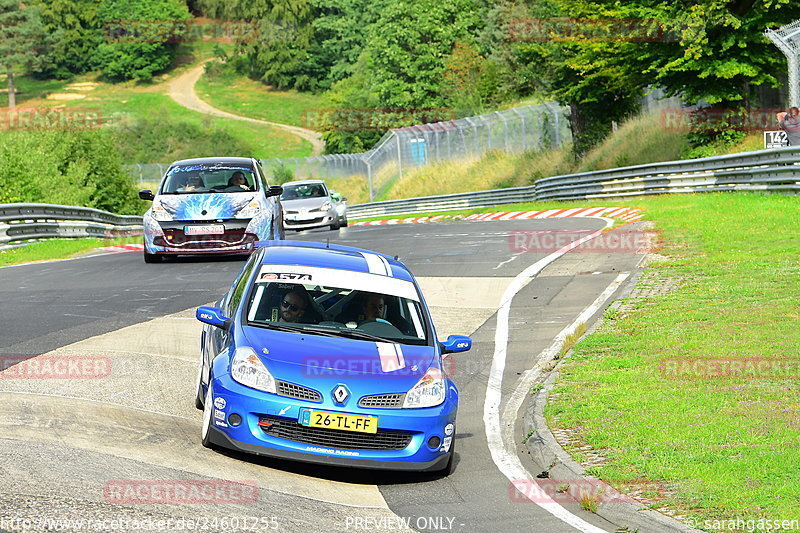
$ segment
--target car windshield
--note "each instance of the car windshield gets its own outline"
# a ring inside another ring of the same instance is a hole
[[[252,167],[233,165],[217,164],[215,165],[182,165],[171,168],[168,172],[161,190],[161,194],[233,193],[257,190],[257,181]]]
[[[317,268],[282,267],[288,272],[279,272],[280,267],[265,265],[257,277],[247,309],[247,324],[287,331],[298,331],[308,334],[335,336],[378,342],[388,342],[404,344],[428,345],[428,337],[424,317],[415,286],[411,282],[377,275]]]
[[[328,195],[324,185],[320,183],[311,183],[313,184],[283,185],[284,191],[280,197],[282,201],[311,198],[322,198]]]

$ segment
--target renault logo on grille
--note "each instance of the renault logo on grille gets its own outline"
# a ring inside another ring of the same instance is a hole
[[[343,385],[337,385],[332,392],[332,396],[335,402],[339,404],[344,404],[347,400],[349,398],[350,394],[349,390]]]

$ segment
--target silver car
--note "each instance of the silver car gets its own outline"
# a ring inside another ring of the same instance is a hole
[[[284,229],[303,230],[328,226],[332,231],[340,228],[340,218],[328,189],[322,180],[305,180],[290,182],[283,184],[283,192],[280,198],[284,212]]]

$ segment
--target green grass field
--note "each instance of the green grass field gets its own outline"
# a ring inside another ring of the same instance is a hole
[[[800,350],[798,277],[800,273],[800,246],[796,223],[800,210],[797,198],[748,194],[696,194],[627,201],[627,205],[643,207],[663,238],[660,251],[672,259],[653,266],[661,275],[684,280],[677,291],[649,302],[626,315],[613,314],[597,331],[578,344],[564,368],[546,412],[551,427],[571,429],[578,439],[571,451],[579,458],[586,452],[576,448],[588,444],[608,461],[590,472],[622,489],[649,487],[659,506],[698,520],[729,519],[800,519],[800,389]],[[750,360],[750,369],[721,376],[712,366]]]
[[[322,100],[320,96],[294,91],[280,91],[274,90],[257,81],[224,71],[214,75],[207,73],[202,77],[196,86],[197,94],[205,101],[217,108],[232,113],[277,123],[305,127],[313,130],[313,125],[304,119],[305,112],[311,112],[322,107]]]
[[[141,242],[141,236],[116,239],[73,239],[49,240],[0,251],[0,266],[4,266],[35,262],[70,258],[104,246],[111,246],[134,242]]]

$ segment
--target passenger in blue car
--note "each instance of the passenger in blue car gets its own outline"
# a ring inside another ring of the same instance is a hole
[[[384,298],[381,294],[369,293],[364,297],[363,304],[363,312],[364,318],[363,322],[374,321],[390,324],[390,322],[384,319],[386,307]]]

